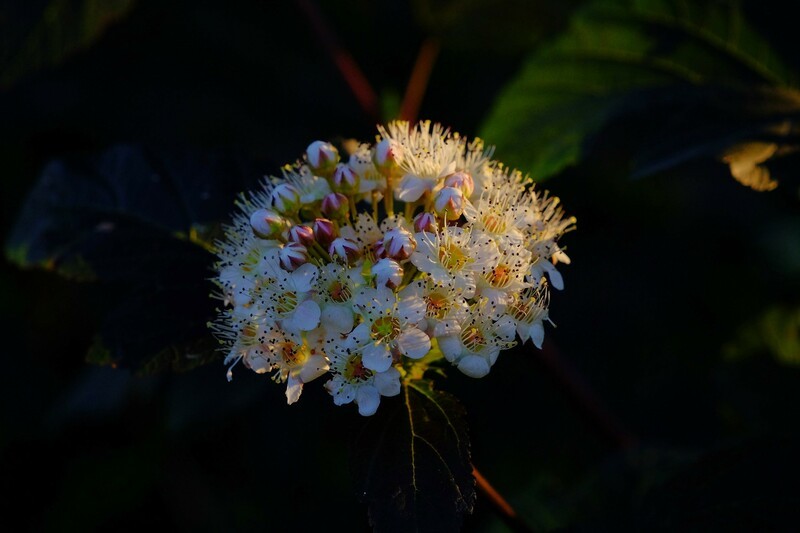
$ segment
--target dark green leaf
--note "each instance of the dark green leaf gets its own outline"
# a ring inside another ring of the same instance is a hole
[[[183,151],[165,155],[134,146],[117,146],[98,156],[86,159],[56,161],[47,166],[23,207],[6,247],[7,256],[19,265],[43,267],[75,280],[103,282],[108,288],[110,309],[87,357],[91,362],[130,367],[141,373],[168,369],[185,370],[212,359],[214,344],[208,336],[206,324],[214,315],[214,302],[208,297],[213,287],[208,283],[214,258],[208,248],[213,229],[229,215],[235,195],[256,177],[238,158],[216,154],[201,155]]]
[[[369,419],[355,443],[351,456],[359,494],[369,506],[369,518],[376,531],[431,531],[442,532],[459,530],[464,514],[472,511],[475,494],[464,409],[453,396],[433,389],[429,381],[419,380],[405,384],[399,397],[384,400],[376,415]]]
[[[779,110],[797,112],[799,99],[793,90],[752,95],[766,86],[794,86],[796,81],[792,72],[780,61],[767,43],[751,29],[736,2],[680,2],[676,0],[612,0],[593,2],[576,13],[566,33],[554,42],[532,54],[517,77],[501,94],[483,127],[482,136],[502,148],[502,159],[531,173],[534,179],[545,179],[586,156],[593,135],[614,118],[658,106],[678,106],[682,113],[671,112],[667,119],[693,118],[691,112],[698,106],[713,105],[720,95],[706,87],[724,87],[734,96],[721,114],[742,108],[748,101],[757,100],[761,119],[778,114]],[[657,132],[666,125],[649,116],[643,116],[641,127]],[[692,130],[683,123],[673,129],[681,134]],[[768,111],[763,102],[784,103]]]
[[[37,16],[16,11],[37,11],[36,1],[22,2],[20,6],[14,9],[8,4],[0,14],[0,19],[6,23],[0,29],[6,46],[2,47],[3,54],[0,58],[0,86],[6,86],[26,74],[58,63],[68,55],[89,46],[104,34],[108,27],[126,16],[134,6],[135,0],[50,0],[41,6]],[[24,23],[12,25],[8,21],[18,22],[21,18]],[[30,23],[26,24],[26,18]]]

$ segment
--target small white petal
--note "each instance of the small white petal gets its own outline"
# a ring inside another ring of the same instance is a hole
[[[453,362],[459,357],[461,356],[463,350],[463,346],[458,335],[453,335],[451,336],[437,337],[439,347],[445,357],[448,361]]]
[[[287,402],[290,405],[298,401],[301,395],[303,386],[303,382],[299,379],[290,374],[287,381],[287,388],[286,392]]]
[[[409,328],[400,333],[396,340],[397,346],[404,355],[413,359],[419,359],[423,357],[430,351],[431,345],[431,341],[427,334],[416,328]]]
[[[316,266],[310,263],[305,263],[291,273],[291,278],[298,292],[309,292],[318,274],[318,270]]]
[[[475,378],[481,378],[488,374],[490,369],[489,365],[484,358],[476,355],[467,355],[458,363],[458,369],[468,376]]]
[[[317,354],[310,356],[303,366],[299,373],[298,377],[303,383],[307,383],[325,374],[329,369],[329,365],[326,359],[322,355]]]
[[[349,307],[335,304],[329,304],[322,310],[320,319],[323,326],[329,331],[339,333],[348,333],[353,329],[354,321],[354,316],[352,311]]]
[[[307,300],[298,305],[293,314],[292,326],[299,331],[309,331],[315,329],[319,324],[321,312],[318,304],[313,300]]]
[[[362,363],[368,369],[377,372],[383,372],[390,368],[392,363],[392,355],[387,345],[382,343],[371,343],[363,348]]]
[[[406,174],[401,179],[395,190],[395,197],[399,200],[406,202],[413,202],[418,200],[424,192],[433,188],[434,182],[431,180],[427,180],[411,174]]]
[[[537,348],[541,349],[544,338],[545,333],[544,328],[542,322],[538,321],[532,324],[528,330],[528,332],[533,343]]]
[[[385,372],[374,374],[374,382],[375,386],[381,395],[389,397],[399,394],[401,390],[400,379],[400,373],[396,368],[392,367]]]
[[[358,388],[356,398],[356,402],[358,406],[359,412],[362,416],[372,416],[376,411],[380,402],[380,395],[378,391],[374,386],[365,385]]]

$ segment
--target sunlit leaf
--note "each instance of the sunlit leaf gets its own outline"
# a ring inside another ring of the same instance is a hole
[[[725,345],[723,350],[726,357],[733,360],[760,355],[768,355],[783,363],[800,367],[800,308],[772,307],[751,323],[741,328],[736,338]]]
[[[593,2],[575,14],[567,32],[555,41],[530,55],[519,74],[501,94],[484,125],[482,135],[502,148],[504,159],[529,172],[534,179],[544,179],[581,160],[589,150],[593,135],[615,118],[649,111],[655,106],[679,106],[683,113],[664,113],[664,123],[656,122],[656,116],[640,115],[642,134],[671,127],[679,136],[695,132],[680,120],[691,121],[697,108],[712,108],[710,122],[733,115],[757,115],[762,127],[765,117],[781,116],[780,112],[797,112],[800,100],[792,89],[774,90],[763,87],[794,86],[797,80],[764,40],[747,23],[737,2],[680,2],[676,0],[611,0]],[[680,144],[667,153],[655,153],[642,165],[671,165],[696,156],[696,147],[704,141],[710,151],[722,149],[711,142],[721,134],[731,135],[731,124],[711,125],[711,130],[695,137],[689,149],[676,158],[675,153],[687,147]],[[753,125],[746,121],[738,125],[740,137],[752,134]],[[725,87],[725,99],[708,87]]]
[[[369,506],[369,519],[376,531],[383,532],[440,531],[459,531],[464,513],[471,513],[475,499],[475,486],[470,459],[469,444],[463,408],[453,396],[433,389],[429,381],[418,380],[405,384],[399,397],[384,400],[376,415],[369,419],[355,443],[351,455],[359,495]]]
[[[23,23],[21,27],[12,27],[10,23],[12,17],[20,15],[8,5],[0,15],[0,20],[6,18],[0,32],[5,34],[5,50],[0,57],[0,86],[8,85],[23,75],[58,63],[70,54],[87,47],[101,37],[108,27],[127,16],[135,4],[135,0],[51,0],[42,6],[37,20],[29,27]],[[21,3],[28,10],[36,10],[36,5],[34,1]]]

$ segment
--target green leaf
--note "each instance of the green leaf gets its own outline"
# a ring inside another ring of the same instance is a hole
[[[185,370],[214,359],[215,343],[210,339],[206,323],[215,316],[214,302],[208,295],[214,289],[209,280],[214,259],[208,244],[219,221],[227,219],[237,193],[256,181],[256,174],[239,158],[222,154],[196,154],[188,151],[160,152],[121,144],[97,156],[56,161],[47,165],[21,210],[6,247],[7,258],[21,266],[46,268],[70,279],[103,283],[109,307],[86,359],[94,363],[128,367],[141,373],[164,370]]]
[[[741,328],[735,340],[728,343],[723,347],[723,353],[728,360],[737,360],[760,355],[767,355],[784,364],[794,366],[800,366],[800,307],[793,308],[778,306],[769,309],[752,322]]]
[[[501,93],[482,128],[482,136],[502,148],[502,159],[529,172],[534,179],[544,179],[581,160],[587,153],[594,135],[613,119],[636,112],[648,112],[655,106],[680,106],[685,113],[697,106],[714,105],[719,95],[705,87],[724,87],[734,96],[724,111],[737,111],[747,100],[772,101],[779,97],[790,104],[777,107],[796,113],[799,107],[797,93],[792,90],[763,89],[777,86],[794,87],[797,81],[794,75],[744,19],[738,2],[690,2],[674,0],[611,0],[592,2],[577,12],[566,32],[554,42],[541,48],[528,57],[520,73]],[[644,114],[640,126],[657,132],[666,124]],[[665,113],[665,120],[674,119],[680,113]],[[685,126],[675,131],[686,132]]]
[[[376,531],[387,532],[435,531],[440,532],[459,531],[464,513],[471,513],[475,499],[475,486],[470,459],[469,443],[463,407],[453,396],[433,389],[429,381],[419,380],[405,383],[399,397],[384,400],[376,415],[369,419],[354,444],[351,457],[359,494],[368,505],[370,521]]]
[[[0,87],[9,85],[24,75],[56,64],[72,53],[88,47],[103,35],[110,26],[127,16],[135,4],[135,0],[51,0],[42,7],[37,19],[29,24],[13,25],[5,24],[0,31],[4,33],[5,51],[0,57]],[[12,10],[12,6],[6,6],[0,14],[0,18],[7,21],[25,19],[23,15]],[[26,10],[35,9],[35,2],[23,3]]]

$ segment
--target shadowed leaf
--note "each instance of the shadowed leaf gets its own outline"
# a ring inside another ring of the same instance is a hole
[[[359,494],[369,506],[369,518],[376,531],[382,532],[437,531],[459,531],[464,514],[472,511],[475,498],[474,480],[469,455],[469,445],[463,407],[453,396],[433,389],[429,381],[418,380],[405,384],[399,397],[384,400],[376,415],[367,420],[365,427],[354,444],[351,457]]]
[[[106,283],[111,307],[87,357],[90,362],[129,367],[141,373],[165,370],[186,370],[214,358],[213,344],[205,325],[214,315],[214,303],[209,297],[213,258],[208,248],[214,228],[229,215],[235,195],[255,180],[255,174],[239,158],[218,154],[194,154],[183,150],[167,154],[123,144],[91,158],[54,161],[47,165],[21,211],[6,247],[7,258],[24,267],[43,267],[75,280]]]
[[[9,85],[26,74],[57,64],[70,54],[87,47],[101,37],[108,27],[127,16],[135,4],[135,0],[51,0],[42,6],[38,18],[30,26],[26,25],[11,26],[8,21],[22,19],[9,5],[0,14],[0,20],[6,17],[6,22],[0,30],[5,36],[5,51],[0,58],[0,87]],[[36,10],[36,5],[34,1],[21,3],[25,10]]]

